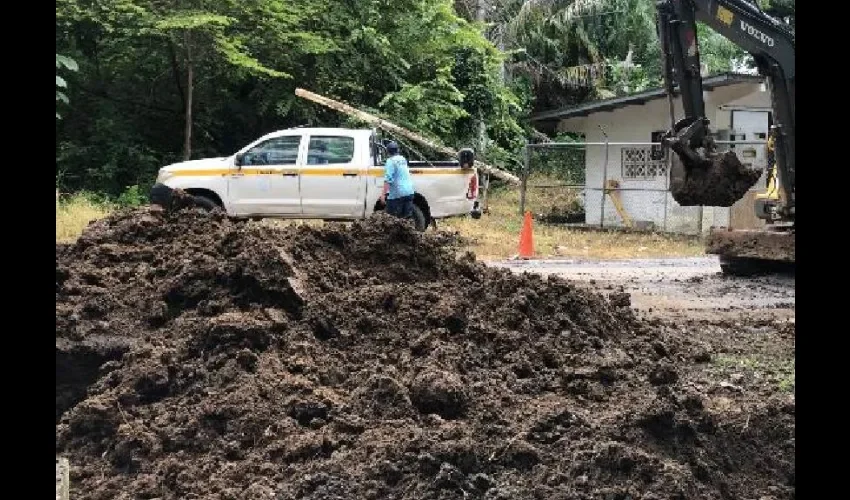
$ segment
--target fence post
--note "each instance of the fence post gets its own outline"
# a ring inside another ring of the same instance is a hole
[[[521,216],[525,214],[526,206],[526,200],[527,182],[529,174],[530,164],[530,152],[529,143],[525,144],[523,158],[523,165],[521,177],[520,198],[520,214]]]
[[[488,171],[484,176],[483,187],[483,194],[482,213],[489,214],[488,193],[489,193],[490,175]]]
[[[663,229],[664,233],[668,232],[668,208],[670,199],[669,192],[670,187],[669,185],[672,168],[673,159],[668,150],[664,149],[667,160],[667,174],[665,178],[664,204]]]
[[[609,157],[609,139],[607,134],[602,126],[598,125],[604,137],[605,149],[605,154],[603,168],[602,190],[600,212],[600,228],[604,228],[605,202],[605,197],[607,193],[607,173]]]
[[[698,235],[701,236],[703,235],[704,215],[704,208],[703,206],[699,206],[698,231]]]
[[[67,500],[70,498],[69,463],[68,458],[62,457],[56,457],[56,500]]]

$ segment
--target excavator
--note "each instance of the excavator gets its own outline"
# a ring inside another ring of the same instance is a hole
[[[745,166],[731,149],[720,153],[706,117],[697,31],[697,22],[703,23],[749,53],[770,90],[773,122],[767,143],[768,161],[765,190],[756,194],[754,209],[757,217],[766,223],[759,229],[712,228],[706,242],[706,253],[718,255],[722,272],[733,276],[760,274],[791,270],[795,268],[795,35],[789,26],[765,13],[751,2],[744,0],[660,0],[656,2],[658,35],[661,42],[664,82],[670,105],[671,127],[662,139],[662,147],[675,152],[679,161],[672,161],[670,176],[671,196],[682,206],[730,207],[755,186],[763,174]],[[678,89],[685,117],[676,121],[672,98]]]

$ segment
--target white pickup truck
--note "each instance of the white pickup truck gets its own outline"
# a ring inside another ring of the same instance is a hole
[[[258,139],[231,156],[181,162],[160,169],[151,196],[152,201],[173,189],[180,189],[199,199],[208,206],[219,205],[228,215],[238,218],[267,218],[349,220],[364,218],[384,208],[379,200],[384,180],[383,163],[386,153],[374,130],[333,128],[295,128],[270,133]],[[478,197],[479,178],[473,166],[474,156],[470,150],[461,150],[458,161],[438,162],[408,161],[415,189],[414,223],[421,232],[438,219],[463,215],[480,216]]]

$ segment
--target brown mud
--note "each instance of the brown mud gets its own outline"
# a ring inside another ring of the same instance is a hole
[[[673,198],[680,206],[706,206],[729,207],[743,197],[749,189],[753,187],[760,177],[761,172],[748,168],[742,164],[735,153],[731,151],[726,151],[700,165],[695,165],[686,168],[686,160],[678,157],[672,162],[670,184],[670,190]]]
[[[794,404],[785,397],[761,397],[741,413],[715,407],[712,395],[691,379],[711,358],[711,350],[671,325],[637,318],[623,295],[612,302],[567,280],[490,268],[456,251],[458,240],[445,233],[418,233],[410,225],[382,215],[350,226],[276,228],[231,222],[225,216],[191,209],[176,213],[147,209],[120,213],[93,224],[74,245],[57,246],[57,453],[70,457],[72,494],[81,499],[415,499],[705,499],[794,498]]]

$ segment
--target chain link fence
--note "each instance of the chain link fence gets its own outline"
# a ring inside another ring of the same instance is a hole
[[[669,193],[670,171],[674,161],[679,161],[675,154],[669,152],[657,142],[553,142],[526,145],[520,192],[520,214],[530,211],[536,220],[546,223],[584,226],[628,228],[687,234],[700,234],[712,226],[728,226],[738,210],[744,215],[753,212],[752,196],[746,196],[731,208],[713,207],[683,207],[678,205]],[[753,168],[765,171],[767,163],[766,141],[717,141],[718,151],[733,149],[742,161]],[[765,174],[751,191],[765,190]]]

